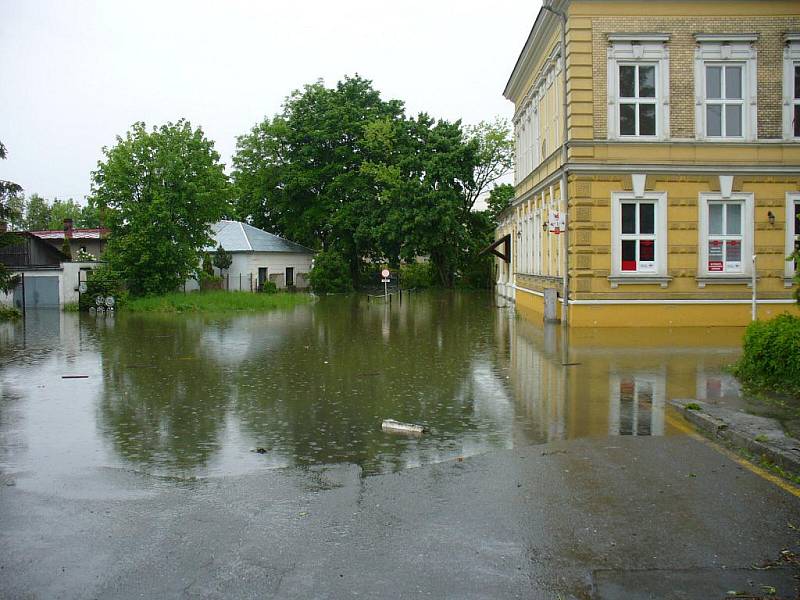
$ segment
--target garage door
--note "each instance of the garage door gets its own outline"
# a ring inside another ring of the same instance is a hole
[[[25,277],[23,285],[18,285],[14,291],[14,305],[20,309],[22,305],[23,294],[24,292],[25,309],[42,308],[59,308],[59,276],[42,276],[40,277]]]

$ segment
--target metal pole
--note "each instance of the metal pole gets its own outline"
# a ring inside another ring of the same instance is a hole
[[[757,277],[756,268],[757,256],[754,254],[752,257],[752,277],[751,281],[752,295],[752,305],[751,320],[756,322],[757,318]]]

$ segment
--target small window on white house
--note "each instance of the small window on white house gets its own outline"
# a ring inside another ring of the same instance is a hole
[[[746,276],[750,273],[753,242],[753,195],[749,193],[735,193],[728,197],[723,198],[721,194],[701,194],[699,205],[700,277],[707,277],[734,275]]]

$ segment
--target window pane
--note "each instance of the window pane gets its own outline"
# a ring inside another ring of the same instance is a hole
[[[622,240],[621,245],[622,254],[621,261],[621,271],[636,271],[636,240]]]
[[[708,204],[709,214],[709,234],[714,235],[719,235],[723,234],[723,205],[718,203],[714,204]]]
[[[723,271],[723,241],[719,240],[709,240],[708,245],[708,263],[707,267],[709,272],[719,272]]]
[[[795,77],[794,82],[794,99],[800,99],[800,65],[795,65],[794,72]]]
[[[706,69],[706,98],[718,99],[721,98],[721,67],[715,66],[708,66]]]
[[[647,262],[654,262],[655,258],[655,240],[640,240],[639,245],[639,254],[640,266],[645,266],[640,263]]]
[[[793,128],[794,132],[794,137],[800,137],[800,104],[794,106],[793,122],[794,122]]]
[[[621,230],[623,234],[636,234],[635,218],[636,204],[630,203],[624,203],[621,205],[622,213],[622,225]]]
[[[742,68],[737,66],[730,66],[726,68],[725,75],[725,97],[728,99],[742,99]]]
[[[737,203],[730,203],[726,205],[727,211],[727,230],[725,233],[728,235],[741,235],[741,215],[742,205]]]
[[[725,244],[725,254],[726,270],[732,270],[737,271],[741,270],[741,242],[738,240],[727,240]]]
[[[722,105],[707,105],[706,110],[706,116],[707,136],[722,136],[722,124],[721,119],[722,109]]]
[[[620,80],[620,97],[629,98],[635,97],[635,76],[636,66],[620,66],[619,78]]]
[[[644,97],[655,98],[655,66],[639,66],[639,97]]]
[[[636,104],[620,104],[620,135],[636,135],[635,116]]]
[[[656,109],[655,104],[639,104],[639,135],[656,135],[656,118],[655,113]]]
[[[654,234],[654,213],[655,205],[652,203],[639,203],[640,213],[639,233],[644,234]]]
[[[731,137],[740,137],[742,134],[742,106],[738,104],[733,104],[729,105],[726,105],[726,136]]]

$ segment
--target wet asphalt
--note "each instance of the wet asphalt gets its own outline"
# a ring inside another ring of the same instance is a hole
[[[269,470],[238,476],[183,481],[116,469],[97,469],[43,487],[30,485],[24,473],[4,476],[0,490],[0,598],[472,598],[723,599],[732,591],[782,598],[797,598],[798,573],[783,551],[800,552],[800,499],[736,464],[708,444],[685,436],[595,438],[513,449],[365,478],[354,465]]]

